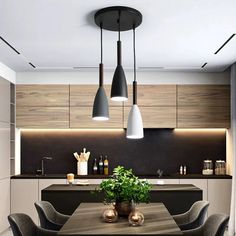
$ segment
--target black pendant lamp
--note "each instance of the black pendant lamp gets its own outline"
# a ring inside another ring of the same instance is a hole
[[[122,65],[122,46],[120,38],[120,31],[121,15],[121,11],[119,11],[118,19],[117,20],[118,28],[118,32],[117,51],[117,66],[113,77],[111,89],[111,100],[116,101],[126,101],[128,98],[128,92],[126,79],[124,71]]]
[[[113,78],[111,90],[111,99],[115,101],[126,101],[128,98],[127,84],[125,74],[122,66],[121,55],[121,49],[120,32],[130,30],[137,27],[141,24],[142,20],[142,15],[140,12],[133,8],[121,6],[115,6],[113,7],[109,7],[101,9],[95,13],[94,20],[95,18],[95,22],[99,27],[102,23],[102,28],[107,30],[114,31],[118,31],[117,52],[117,66]]]
[[[101,62],[99,65],[99,87],[98,89],[94,100],[93,109],[92,119],[95,120],[100,120],[100,121],[109,119],[109,108],[108,101],[103,85],[103,77],[104,73],[103,66],[103,46],[102,29],[102,25],[100,26],[101,32]]]

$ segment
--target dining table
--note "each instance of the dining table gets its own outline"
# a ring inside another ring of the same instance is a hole
[[[163,203],[142,203],[137,206],[137,209],[143,213],[145,219],[143,225],[134,227],[129,224],[128,217],[119,217],[117,222],[111,223],[106,223],[103,219],[102,215],[104,210],[108,209],[108,206],[101,203],[81,203],[63,226],[58,233],[58,235],[63,236],[75,235],[79,236],[86,235],[106,235],[104,236],[113,235],[156,235],[160,236],[161,235],[165,236],[172,235],[183,235],[183,234]]]

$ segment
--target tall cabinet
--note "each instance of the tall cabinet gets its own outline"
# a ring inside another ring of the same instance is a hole
[[[9,225],[7,221],[7,216],[10,212],[10,122],[11,124],[10,117],[10,82],[0,78],[0,232],[1,232],[7,229]]]

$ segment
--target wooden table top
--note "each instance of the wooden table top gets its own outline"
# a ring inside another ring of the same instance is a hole
[[[81,203],[72,215],[59,232],[58,235],[112,235],[161,235],[165,236],[170,235],[183,235],[181,231],[175,222],[173,218],[169,213],[163,203],[138,204],[138,209],[144,214],[145,220],[143,225],[138,227],[134,227],[130,226],[127,218],[119,218],[117,223],[105,223],[102,218],[102,213],[108,207],[100,203]]]

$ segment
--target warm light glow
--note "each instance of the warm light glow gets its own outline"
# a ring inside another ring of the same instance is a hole
[[[226,132],[227,129],[223,128],[175,128],[174,131],[177,132]]]
[[[112,97],[111,100],[114,101],[120,102],[125,101],[129,100],[128,99],[127,97]]]
[[[90,132],[124,132],[126,131],[122,128],[118,129],[120,128],[113,129],[109,128],[97,128],[91,129],[85,128],[81,128],[79,129],[20,129],[20,131],[25,132],[80,132],[78,131],[85,132],[83,131]]]
[[[106,121],[110,119],[107,117],[97,116],[99,117],[93,117],[92,119],[96,121]]]

